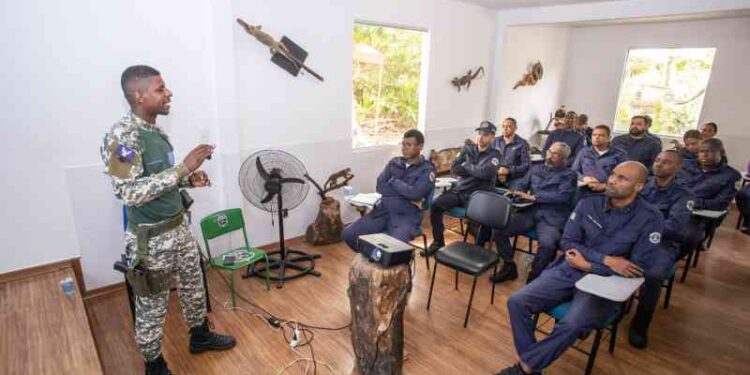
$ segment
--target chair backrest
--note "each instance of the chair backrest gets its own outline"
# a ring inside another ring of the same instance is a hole
[[[238,230],[242,230],[245,246],[249,246],[242,212],[240,208],[234,208],[213,213],[203,218],[200,223],[201,230],[209,257],[210,255],[209,240],[216,238],[223,235],[231,233]]]
[[[512,208],[510,200],[506,197],[495,192],[483,191],[476,191],[470,197],[466,211],[466,217],[472,221],[493,229],[503,229],[508,225]]]

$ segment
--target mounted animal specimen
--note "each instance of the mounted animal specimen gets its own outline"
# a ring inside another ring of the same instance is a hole
[[[536,84],[543,76],[543,68],[541,63],[537,60],[535,63],[531,64],[527,67],[527,73],[525,73],[521,80],[516,83],[513,88],[514,90],[521,86],[532,86]]]
[[[458,77],[453,78],[451,82],[454,87],[456,87],[460,93],[462,86],[466,86],[467,91],[468,90],[473,80],[476,79],[480,72],[482,73],[482,76],[484,76],[484,69],[480,66],[473,74],[471,69],[464,76]]]

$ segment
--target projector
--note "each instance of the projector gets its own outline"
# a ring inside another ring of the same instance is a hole
[[[414,247],[384,233],[375,234],[363,235],[358,238],[358,252],[373,262],[378,263],[383,267],[387,268],[403,264],[408,264],[414,256]]]

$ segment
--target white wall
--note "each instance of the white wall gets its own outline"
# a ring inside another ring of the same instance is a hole
[[[549,120],[550,113],[560,105],[564,85],[570,28],[566,26],[518,26],[507,28],[504,35],[505,39],[502,45],[504,58],[500,71],[501,86],[495,119],[499,121],[506,117],[514,117],[518,122],[518,134],[527,139],[538,131],[545,128]],[[544,71],[543,78],[533,86],[521,86],[513,91],[513,87],[527,72],[527,67],[538,60],[542,63]]]
[[[168,129],[179,158],[198,142],[206,141],[218,144],[217,155],[204,165],[215,183],[212,189],[193,192],[195,218],[225,207],[245,206],[251,240],[256,245],[277,241],[277,229],[271,226],[269,216],[245,205],[236,181],[241,160],[253,150],[264,148],[282,148],[301,158],[312,175],[320,180],[342,167],[352,167],[357,176],[353,184],[361,191],[374,190],[374,178],[396,149],[390,146],[355,152],[350,148],[352,32],[354,19],[425,28],[430,32],[430,49],[425,114],[427,149],[451,146],[470,134],[484,116],[489,79],[476,81],[469,92],[456,93],[449,82],[453,77],[479,65],[491,66],[494,14],[484,8],[445,0],[395,1],[348,1],[344,0],[286,1],[193,0],[96,2],[81,0],[58,5],[40,0],[22,2],[3,2],[0,6],[0,42],[4,47],[0,61],[2,142],[7,161],[1,164],[3,179],[0,190],[3,201],[0,224],[6,255],[0,259],[0,273],[81,255],[87,288],[96,288],[122,280],[110,267],[122,251],[121,213],[119,204],[113,198],[97,152],[103,135],[126,109],[119,87],[119,74],[129,65],[143,63],[158,67],[174,95],[171,115],[157,120]],[[237,15],[262,26],[276,38],[286,34],[310,52],[308,63],[327,79],[322,84],[309,77],[292,77],[270,63],[268,51],[235,24]],[[312,191],[302,208],[291,212],[286,227],[288,236],[299,236],[316,215],[318,200]],[[357,216],[348,209],[343,213],[348,221]]]
[[[111,193],[98,152],[104,134],[126,109],[119,86],[120,73],[129,65],[144,63],[158,67],[174,94],[172,115],[159,120],[170,132],[178,155],[184,155],[189,147],[197,142],[201,134],[216,127],[213,66],[211,48],[210,9],[207,1],[123,1],[119,2],[79,1],[61,3],[36,0],[20,2],[3,2],[0,6],[0,42],[3,46],[0,79],[4,88],[0,94],[0,107],[3,137],[0,143],[6,159],[1,165],[3,179],[0,190],[3,201],[0,223],[5,254],[0,260],[0,273],[73,257],[81,256],[87,287],[96,287],[122,280],[110,267],[122,249],[121,211]],[[218,193],[199,194],[204,202]]]
[[[507,89],[504,81],[508,79],[503,72],[503,65],[507,59],[515,59],[506,55],[509,51],[502,47],[502,43],[506,40],[505,35],[512,26],[528,26],[551,25],[559,26],[570,25],[582,22],[639,19],[654,19],[666,17],[691,17],[707,13],[715,14],[750,9],[750,0],[628,0],[539,7],[502,10],[496,12],[495,52],[493,58],[493,66],[492,83],[488,97],[487,116],[504,116],[503,110],[499,107],[502,101],[503,91]],[[547,113],[554,110],[557,106],[547,109]],[[510,80],[518,79],[510,76]]]
[[[747,117],[742,110],[750,100],[750,75],[739,74],[750,60],[750,17],[694,21],[621,25],[573,28],[571,32],[569,58],[567,66],[567,83],[563,103],[573,108],[580,109],[588,114],[592,124],[612,124],[615,114],[621,78],[627,53],[630,48],[666,48],[713,47],[717,50],[699,123],[714,121],[719,125],[719,136],[725,143],[728,150],[730,162],[742,171],[750,157],[750,136],[748,132]]]
[[[352,90],[352,49],[353,25],[356,20],[428,30],[429,37],[425,109],[426,151],[455,145],[473,132],[473,128],[483,119],[489,80],[485,78],[474,82],[469,91],[456,92],[449,82],[452,78],[478,66],[490,67],[494,22],[493,13],[484,8],[443,0],[397,1],[280,1],[272,3],[257,0],[234,2],[234,14],[253,24],[262,24],[265,31],[277,37],[288,36],[309,52],[307,63],[326,79],[322,84],[310,76],[294,78],[270,63],[268,51],[237,26],[233,32],[234,43],[238,122],[241,130],[239,155],[233,161],[237,167],[245,157],[255,150],[265,148],[282,148],[301,159],[313,177],[322,182],[330,173],[349,166],[356,176],[352,183],[360,191],[373,191],[375,178],[389,158],[400,151],[394,147],[379,147],[361,150],[351,150]],[[287,233],[291,236],[302,234],[307,225],[315,219],[319,198],[311,194],[300,209],[291,212],[286,224]],[[277,242],[277,233],[270,225],[270,216],[245,203],[246,215],[256,223],[249,228],[249,234],[257,243]],[[344,207],[344,221],[350,221],[359,216],[350,207]],[[295,12],[285,11],[294,6]]]

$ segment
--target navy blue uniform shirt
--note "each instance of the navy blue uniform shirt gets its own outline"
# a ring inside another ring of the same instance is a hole
[[[623,134],[616,137],[612,140],[612,146],[622,149],[627,155],[629,160],[638,161],[648,168],[650,172],[656,156],[662,151],[661,141],[654,135],[648,134],[642,138],[637,139],[630,136],[630,134]]]
[[[570,167],[573,163],[580,150],[584,147],[585,141],[585,137],[578,132],[572,129],[556,129],[549,134],[542,150],[543,155],[546,155],[546,151],[550,148],[551,145],[557,142],[562,142],[566,144],[570,147],[571,153],[566,162],[566,166]]]
[[[404,157],[397,157],[390,160],[377,179],[376,191],[382,195],[380,205],[387,209],[390,213],[421,217],[421,209],[415,204],[427,198],[434,188],[435,174],[435,168],[433,164],[421,157],[419,162],[407,166]]]
[[[695,199],[692,193],[684,187],[674,181],[668,186],[661,188],[657,186],[655,177],[651,177],[640,194],[645,200],[657,208],[665,219],[663,233],[663,243],[672,242],[684,244],[688,243],[691,238],[696,237],[694,232],[698,230],[692,227],[691,223],[692,211],[695,203]]]
[[[664,222],[661,212],[639,196],[629,205],[617,209],[610,205],[608,197],[604,194],[592,194],[581,199],[567,222],[561,241],[561,250],[577,249],[592,265],[591,273],[607,276],[615,274],[603,261],[605,256],[613,256],[624,257],[644,269],[650,269],[660,246]],[[570,267],[562,256],[556,261]]]
[[[678,175],[678,182],[684,186],[694,194],[695,198],[695,208],[721,211],[727,208],[737,192],[736,183],[740,180],[741,176],[739,172],[726,164],[720,164],[718,168],[711,170],[705,170],[696,165],[687,169],[684,168],[680,175]]]
[[[598,151],[591,146],[587,146],[580,152],[573,163],[572,170],[577,173],[579,181],[586,176],[594,177],[600,182],[606,182],[611,171],[619,164],[624,161],[628,160],[625,152],[615,147],[611,147],[605,153],[600,155]]]
[[[533,165],[529,172],[523,179],[519,185],[519,190],[530,191],[535,198],[534,206],[536,210],[537,219],[543,220],[552,226],[562,229],[572,209],[573,200],[576,190],[576,174],[571,170],[564,167],[555,168],[542,164]]]
[[[530,148],[528,142],[516,134],[514,134],[512,141],[507,144],[502,136],[496,138],[491,145],[501,153],[500,166],[508,168],[510,172],[507,179],[513,179],[523,177],[528,171],[531,165],[530,158]]]
[[[499,169],[501,156],[499,151],[490,145],[485,151],[481,152],[476,144],[464,145],[462,150],[452,163],[452,171],[458,178],[455,190],[458,194],[468,197],[472,192],[480,190],[493,192],[497,178],[497,170]]]

